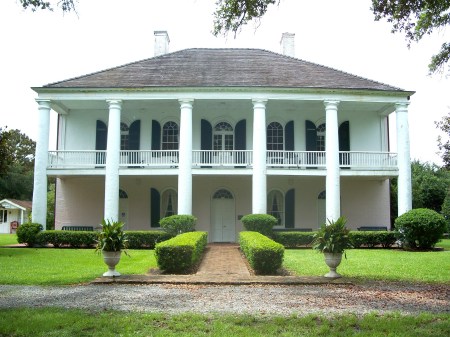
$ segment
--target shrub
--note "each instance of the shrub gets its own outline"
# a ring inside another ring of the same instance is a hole
[[[169,240],[156,244],[155,249],[155,254],[158,266],[162,270],[169,273],[188,273],[194,269],[200,261],[207,244],[207,232],[190,232],[181,234]]]
[[[171,215],[173,216],[166,217],[160,220],[160,225],[162,229],[172,236],[175,236],[182,233],[191,232],[195,231],[195,227],[197,219],[191,215]]]
[[[63,246],[69,246],[73,248],[87,247],[88,248],[93,247],[96,243],[98,232],[92,231],[75,231],[53,230],[49,230],[41,232],[37,235],[37,242],[42,245],[48,244],[52,244],[56,248]]]
[[[169,239],[173,237],[164,231],[158,231],[125,231],[128,239],[128,249],[154,249],[156,244]]]
[[[271,215],[265,214],[249,214],[244,216],[241,220],[246,231],[251,231],[258,232],[266,236],[272,236],[273,232],[273,228],[277,223],[277,219]]]
[[[276,274],[277,271],[282,265],[284,254],[284,247],[280,244],[261,234],[261,233],[248,231],[246,232],[240,232],[240,246],[251,267],[254,269],[257,274]]]
[[[442,237],[446,229],[446,223],[444,217],[435,211],[423,208],[409,210],[395,220],[395,228],[399,239],[402,243],[404,247],[415,250],[431,249]]]
[[[314,236],[315,232],[292,232],[286,231],[288,232],[274,232],[272,237],[274,241],[280,243],[286,248],[292,248],[304,246],[308,246],[312,243]]]
[[[16,233],[17,235],[17,239],[19,243],[25,243],[26,245],[30,247],[37,243],[37,236],[39,232],[43,229],[42,225],[37,223],[27,223],[20,225],[17,229]]]
[[[388,248],[392,246],[396,242],[397,238],[395,233],[391,231],[350,231],[348,236],[353,247],[354,248],[366,247],[371,248],[378,246],[382,246],[384,248]]]

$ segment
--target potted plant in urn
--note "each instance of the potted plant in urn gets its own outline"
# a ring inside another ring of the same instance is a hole
[[[351,242],[348,235],[350,230],[345,227],[346,223],[346,218],[341,217],[334,221],[328,220],[328,224],[323,224],[318,232],[314,235],[313,248],[324,254],[326,263],[330,269],[330,270],[324,277],[337,278],[342,276],[335,271],[341,262],[342,254],[346,257],[345,252],[346,249],[352,248]]]
[[[126,250],[128,245],[128,241],[126,235],[123,230],[124,225],[122,222],[106,220],[103,220],[101,226],[101,230],[98,235],[96,251],[102,251],[103,257],[105,263],[108,267],[108,271],[103,274],[103,276],[120,276],[120,273],[115,270],[115,267],[119,262],[122,250],[127,256],[128,254]]]

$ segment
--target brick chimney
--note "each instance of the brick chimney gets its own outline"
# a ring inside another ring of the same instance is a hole
[[[155,40],[154,47],[154,56],[158,56],[160,55],[167,54],[169,51],[169,46],[170,40],[167,31],[154,31]]]
[[[284,33],[283,32],[280,43],[281,47],[281,53],[286,56],[295,57],[295,34],[293,33],[286,33],[288,32]]]

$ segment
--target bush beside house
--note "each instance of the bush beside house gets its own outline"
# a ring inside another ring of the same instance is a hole
[[[241,220],[246,231],[252,231],[260,233],[266,236],[271,237],[273,233],[273,228],[277,223],[277,219],[271,215],[265,214],[249,214],[244,216]]]
[[[435,211],[424,208],[418,208],[406,212],[395,220],[395,229],[399,240],[405,248],[415,250],[427,250],[433,248],[436,243],[442,238],[446,230],[447,225],[444,217]]]

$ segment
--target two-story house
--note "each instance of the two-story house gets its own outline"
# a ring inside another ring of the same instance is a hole
[[[189,49],[168,53],[169,38],[166,32],[155,32],[155,57],[36,88],[39,117],[39,134],[37,143],[33,203],[33,221],[45,224],[46,210],[47,176],[57,177],[55,221],[57,230],[64,225],[98,225],[103,218],[123,221],[130,230],[158,229],[160,218],[174,214],[192,214],[198,218],[197,229],[208,231],[210,242],[235,241],[242,228],[241,216],[252,213],[270,213],[278,219],[279,228],[316,228],[327,220],[345,216],[352,229],[362,225],[390,225],[389,178],[398,177],[398,202],[400,215],[411,208],[411,190],[408,115],[408,104],[412,92],[292,57],[293,34],[283,33],[282,44],[286,55],[258,49]],[[49,115],[51,108],[58,113],[58,146],[56,151],[48,151]],[[398,153],[390,152],[388,115],[396,113]]]

